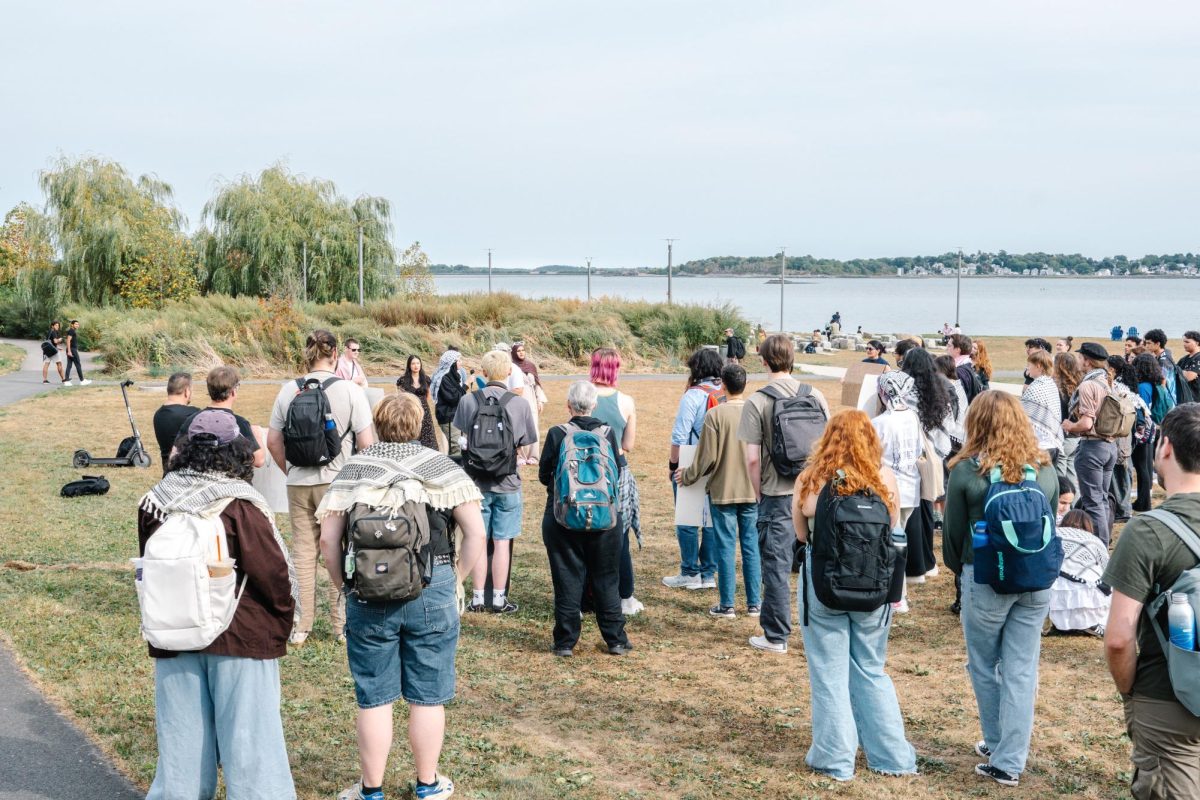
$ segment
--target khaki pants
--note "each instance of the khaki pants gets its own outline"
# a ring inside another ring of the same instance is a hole
[[[326,572],[319,550],[320,529],[315,516],[317,508],[328,489],[328,484],[308,486],[288,486],[287,490],[292,531],[292,556],[299,584],[301,607],[301,618],[296,630],[301,633],[307,634],[311,632],[315,615],[317,574]],[[334,636],[343,633],[345,622],[344,597],[326,580],[325,592],[332,610],[332,627]]]
[[[1127,697],[1124,704],[1127,731],[1132,741],[1132,761],[1134,768],[1131,792],[1135,800],[1181,800],[1185,798],[1200,798],[1200,720],[1177,702],[1140,697]]]

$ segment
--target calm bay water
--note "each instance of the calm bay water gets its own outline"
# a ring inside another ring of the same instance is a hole
[[[961,282],[961,323],[967,333],[995,335],[1105,335],[1114,324],[1136,325],[1141,332],[1159,326],[1173,339],[1190,329],[1200,328],[1200,317],[1192,294],[1200,280],[1182,278],[963,278]],[[954,322],[955,278],[800,278],[784,287],[784,327],[794,332],[823,327],[835,310],[842,313],[843,329],[853,330],[860,325],[872,332],[927,332],[940,329],[944,322]],[[751,322],[760,323],[769,330],[778,329],[780,316],[780,287],[761,277],[678,277],[673,280],[674,302],[696,304],[735,304]],[[505,275],[496,271],[492,288],[528,297],[586,298],[586,277],[556,275]],[[633,300],[666,301],[666,277],[613,277],[593,274],[592,297],[610,296]],[[438,276],[435,281],[441,293],[487,292],[487,275]]]

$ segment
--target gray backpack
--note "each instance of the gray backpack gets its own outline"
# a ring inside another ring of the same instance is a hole
[[[406,601],[417,597],[432,578],[433,560],[430,553],[430,528],[426,504],[408,501],[396,512],[374,509],[360,503],[350,507],[344,541],[344,572],[347,583],[360,599],[373,602]]]
[[[1176,697],[1192,714],[1200,716],[1200,651],[1188,651],[1172,645],[1159,623],[1158,616],[1173,594],[1185,594],[1196,618],[1200,621],[1200,563],[1184,571],[1170,588],[1160,593],[1145,609],[1166,658],[1171,685]],[[1200,561],[1200,539],[1177,515],[1160,508],[1143,514],[1164,523],[1187,547]]]

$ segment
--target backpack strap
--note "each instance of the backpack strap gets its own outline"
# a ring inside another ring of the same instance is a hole
[[[331,385],[341,380],[341,378],[334,376],[324,381],[320,384],[320,388],[324,391],[328,389]]]
[[[1142,514],[1142,516],[1154,519],[1162,523],[1175,534],[1200,561],[1200,539],[1179,516],[1170,511],[1160,507]]]

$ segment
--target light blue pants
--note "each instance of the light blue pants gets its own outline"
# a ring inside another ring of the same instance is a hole
[[[680,553],[680,574],[687,576],[699,575],[704,579],[710,579],[714,576],[715,568],[712,551],[712,541],[714,534],[712,527],[683,526],[675,526]],[[677,494],[677,485],[672,477],[673,496]]]
[[[853,779],[856,753],[861,741],[870,770],[892,775],[915,774],[917,770],[915,749],[906,739],[903,721],[893,683],[884,670],[890,624],[890,608],[886,605],[873,612],[845,612],[829,609],[816,597],[812,583],[811,550],[804,561],[808,579],[801,582],[800,604],[806,587],[809,611],[808,624],[801,627],[810,680],[813,743],[804,759],[811,768],[839,780]],[[799,613],[803,622],[803,605]]]
[[[146,800],[210,800],[216,794],[218,762],[222,767],[229,800],[296,798],[286,750],[280,714],[280,686],[278,661],[183,652],[174,658],[155,659],[156,724],[158,751],[156,774]]]
[[[726,607],[734,606],[736,586],[736,550],[740,544],[742,556],[742,568],[747,606],[761,606],[762,584],[757,525],[757,502],[728,504],[711,504],[714,538],[714,558],[716,566],[720,605]]]
[[[984,741],[992,753],[990,764],[1012,775],[1020,775],[1025,769],[1033,723],[1042,628],[1048,613],[1050,590],[1015,594],[998,594],[990,586],[974,582],[972,565],[964,565],[962,576],[962,620],[968,660],[967,668],[976,697]]]

